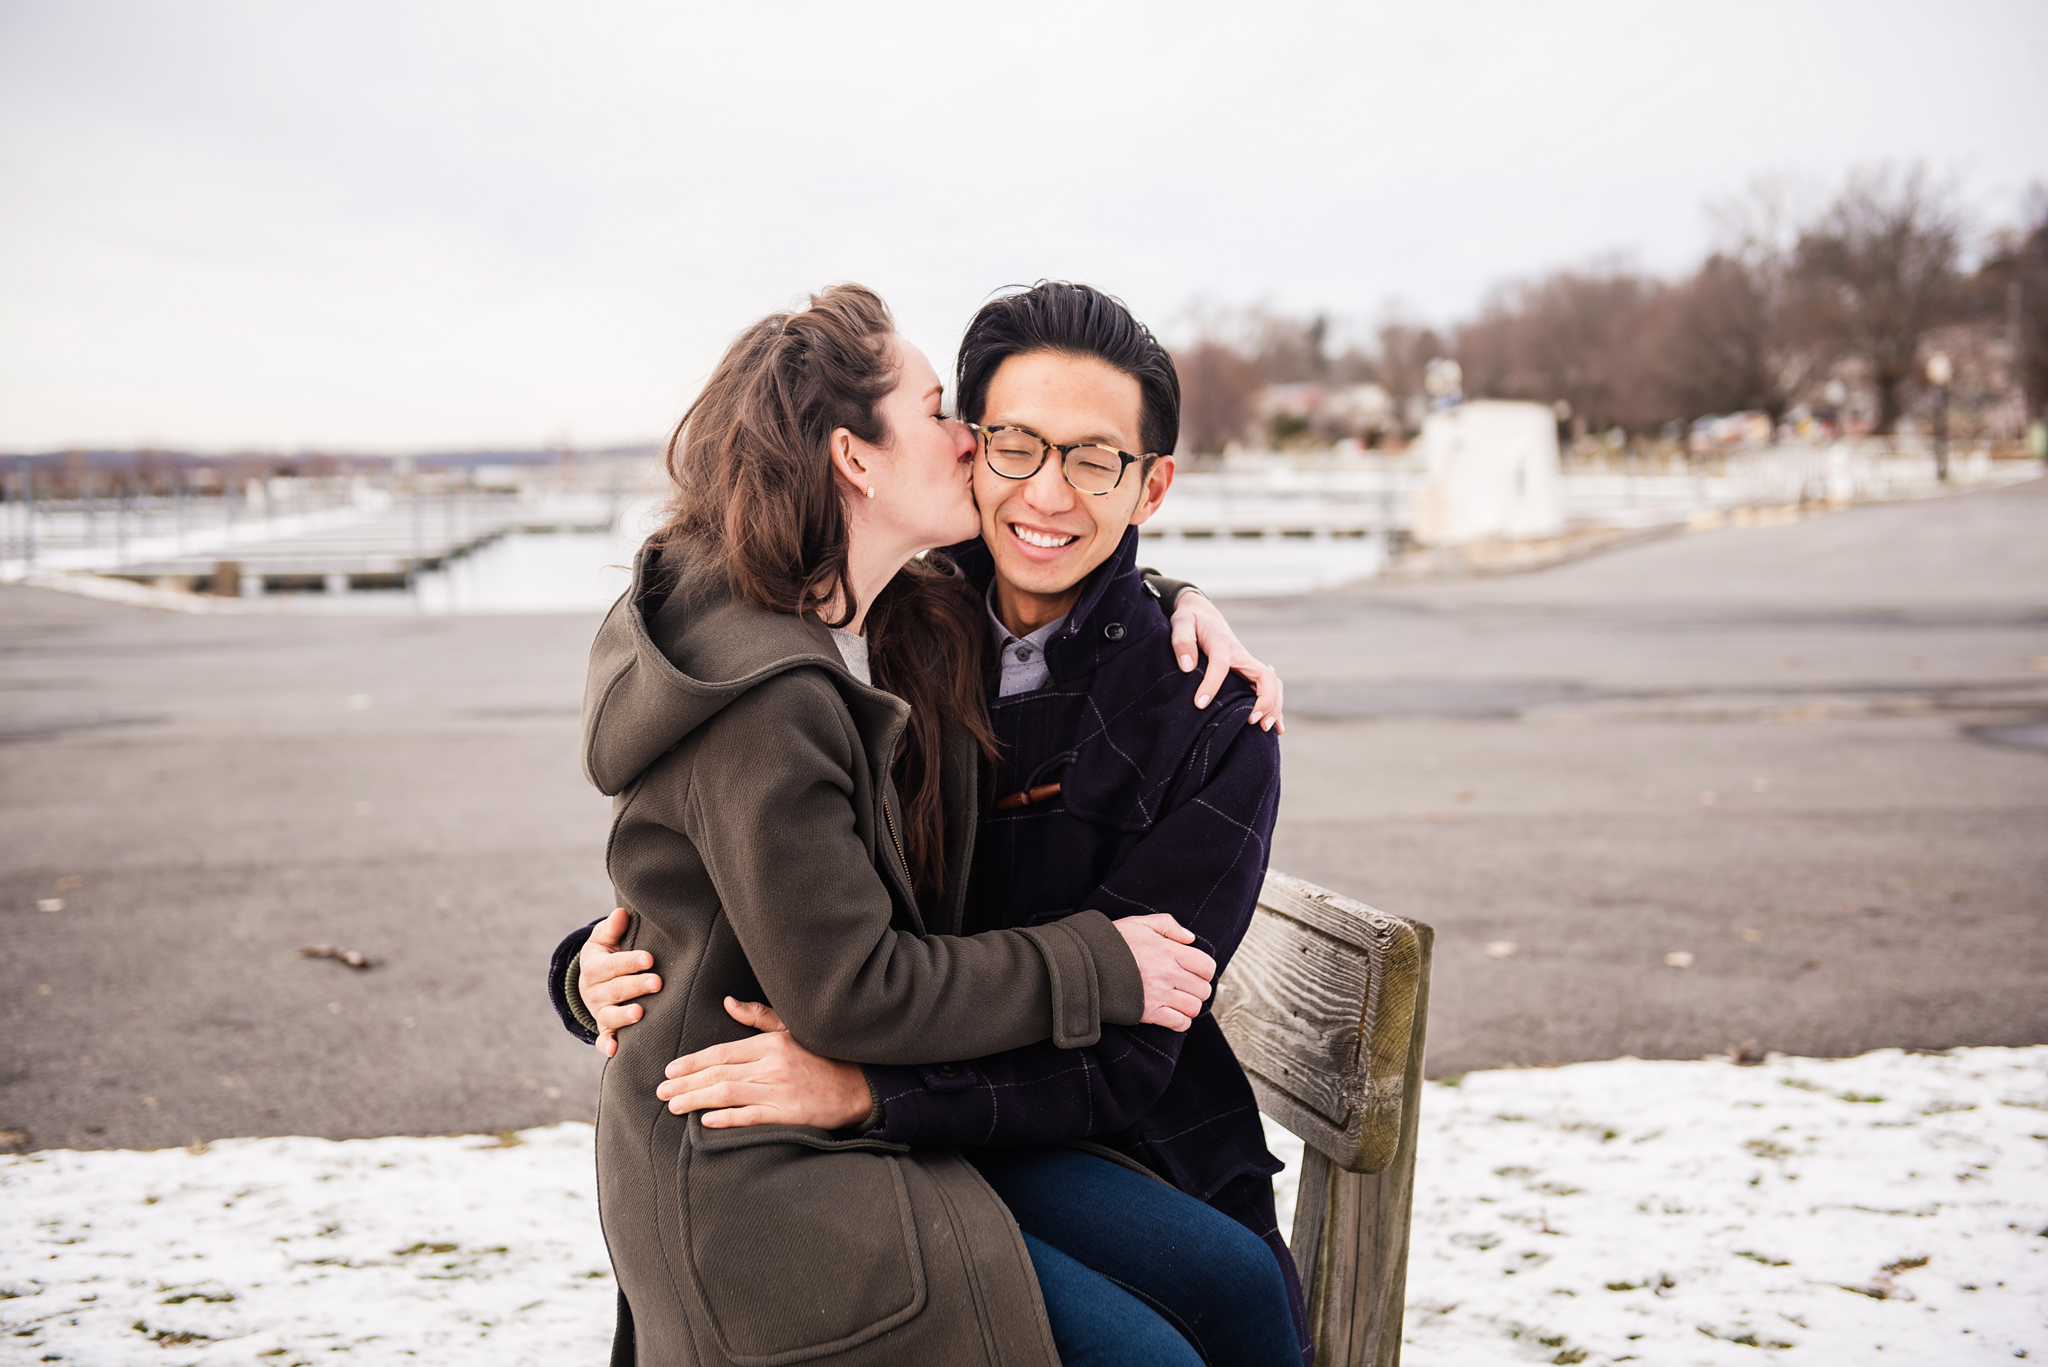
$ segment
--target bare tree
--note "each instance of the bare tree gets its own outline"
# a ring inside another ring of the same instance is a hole
[[[1321,316],[1304,320],[1259,307],[1246,311],[1241,327],[1250,344],[1250,356],[1267,384],[1286,384],[1313,382],[1323,379],[1326,362],[1322,350],[1328,322]]]
[[[1657,428],[1671,415],[1652,376],[1651,340],[1666,286],[1613,261],[1587,270],[1566,270],[1497,290],[1477,320],[1458,329],[1456,351],[1468,395],[1567,402],[1593,426],[1619,425],[1637,431]]]
[[[1372,373],[1361,377],[1377,382],[1388,392],[1396,413],[1402,416],[1403,430],[1410,430],[1406,415],[1423,394],[1423,374],[1429,361],[1445,354],[1449,348],[1443,338],[1433,329],[1405,319],[1390,310],[1377,329]]]
[[[1225,342],[1207,338],[1173,357],[1182,388],[1181,423],[1181,448],[1200,455],[1220,452],[1227,443],[1243,438],[1256,412],[1258,396],[1265,383],[1256,364]]]
[[[2022,389],[2024,410],[2030,418],[2048,418],[2048,184],[2034,188],[2026,208],[2023,227],[1995,235],[1981,265],[1964,289],[1964,313],[1974,320],[1999,324],[2013,353],[2014,377]]]
[[[1963,222],[1949,189],[1935,184],[1922,166],[1900,171],[1887,167],[1854,170],[1826,212],[1800,232],[1792,257],[1802,310],[1817,333],[1865,360],[1879,399],[1878,431],[1893,432],[1918,369],[1918,352],[1926,331],[1944,321],[1956,304]]]
[[[1754,181],[1746,194],[1708,206],[1716,227],[1716,249],[1698,270],[1671,290],[1667,323],[1657,355],[1658,376],[1670,405],[1686,417],[1752,409],[1768,413],[1775,424],[1837,357],[1836,339],[1821,334],[1793,264],[1798,235],[1796,202],[1806,197],[1800,187],[1778,177]]]
[[[1718,252],[1671,291],[1669,324],[1657,353],[1658,376],[1671,406],[1686,416],[1754,409],[1768,413],[1775,424],[1834,359],[1834,348],[1807,325],[1801,300],[1787,286],[1779,261],[1760,262]]]

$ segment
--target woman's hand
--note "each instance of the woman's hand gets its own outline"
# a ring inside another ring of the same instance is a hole
[[[1182,672],[1193,672],[1200,652],[1208,657],[1207,668],[1195,700],[1196,708],[1205,708],[1218,692],[1228,671],[1235,668],[1255,687],[1257,697],[1247,722],[1284,734],[1282,682],[1276,671],[1251,655],[1237,638],[1219,609],[1196,589],[1185,589],[1177,596],[1171,617],[1171,644]]]
[[[1169,915],[1154,914],[1117,919],[1113,923],[1133,953],[1143,979],[1145,1011],[1140,1021],[1184,1033],[1210,995],[1217,964],[1211,956],[1193,945],[1194,935]]]
[[[675,1114],[704,1110],[701,1122],[711,1128],[770,1123],[806,1125],[830,1130],[854,1124],[870,1114],[873,1103],[864,1072],[857,1065],[815,1055],[794,1040],[773,1008],[725,997],[724,1007],[733,1018],[764,1033],[746,1039],[717,1045],[673,1061],[665,1068],[667,1079],[655,1091]]]
[[[651,953],[619,950],[631,917],[626,908],[619,908],[592,930],[579,957],[578,992],[600,1031],[594,1046],[609,1059],[618,1050],[617,1031],[640,1019],[644,1009],[638,1004],[626,1004],[633,998],[661,991],[661,978],[648,970],[654,966]]]

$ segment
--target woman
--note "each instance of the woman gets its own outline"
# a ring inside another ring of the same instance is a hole
[[[728,353],[670,441],[673,514],[636,560],[634,586],[609,615],[594,645],[585,703],[585,771],[616,803],[607,863],[622,900],[637,910],[627,947],[652,954],[669,983],[620,1041],[602,1082],[598,1146],[601,1214],[622,1289],[617,1362],[1037,1364],[1058,1361],[1028,1253],[1001,1201],[963,1159],[789,1124],[714,1130],[669,1110],[656,1093],[671,1058],[754,1033],[730,1012],[734,1000],[771,1002],[798,1041],[841,1060],[914,1063],[1052,1042],[1086,1046],[1107,1022],[1184,1026],[1206,997],[1213,964],[1168,916],[1110,920],[1093,911],[1025,929],[958,937],[986,731],[975,642],[983,611],[945,562],[918,552],[973,536],[969,433],[942,413],[938,378],[870,291],[846,285],[748,329]]]

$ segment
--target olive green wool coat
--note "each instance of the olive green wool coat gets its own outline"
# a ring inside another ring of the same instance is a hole
[[[640,552],[632,588],[609,614],[593,645],[584,709],[585,772],[615,802],[607,865],[620,903],[634,911],[629,947],[651,951],[665,981],[604,1069],[597,1136],[600,1210],[623,1300],[617,1361],[672,1367],[770,1367],[798,1363],[1058,1367],[1037,1284],[1014,1219],[974,1169],[950,1150],[916,1151],[793,1125],[714,1130],[670,1113],[654,1092],[672,1058],[751,1033],[726,1015],[723,997],[768,1001],[808,1049],[848,1061],[908,1064],[991,1054],[1050,1038],[1064,1048],[1094,1043],[1102,1021],[1131,1025],[1143,1011],[1137,965],[1108,919],[1090,910],[1046,926],[958,937],[976,823],[977,751],[963,733],[949,746],[946,769],[948,894],[942,925],[923,922],[891,824],[902,819],[887,773],[909,713],[902,700],[854,680],[822,625],[739,601],[683,547]]]

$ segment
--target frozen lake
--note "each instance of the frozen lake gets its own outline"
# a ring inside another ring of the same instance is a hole
[[[626,518],[614,532],[519,533],[505,537],[438,570],[420,574],[413,590],[354,590],[344,594],[275,594],[246,602],[257,609],[290,613],[362,612],[439,614],[601,612],[624,591],[640,540],[635,519]],[[1140,562],[1170,576],[1194,582],[1218,598],[1301,594],[1373,576],[1385,558],[1375,538],[1213,538],[1145,537],[1140,545]]]

